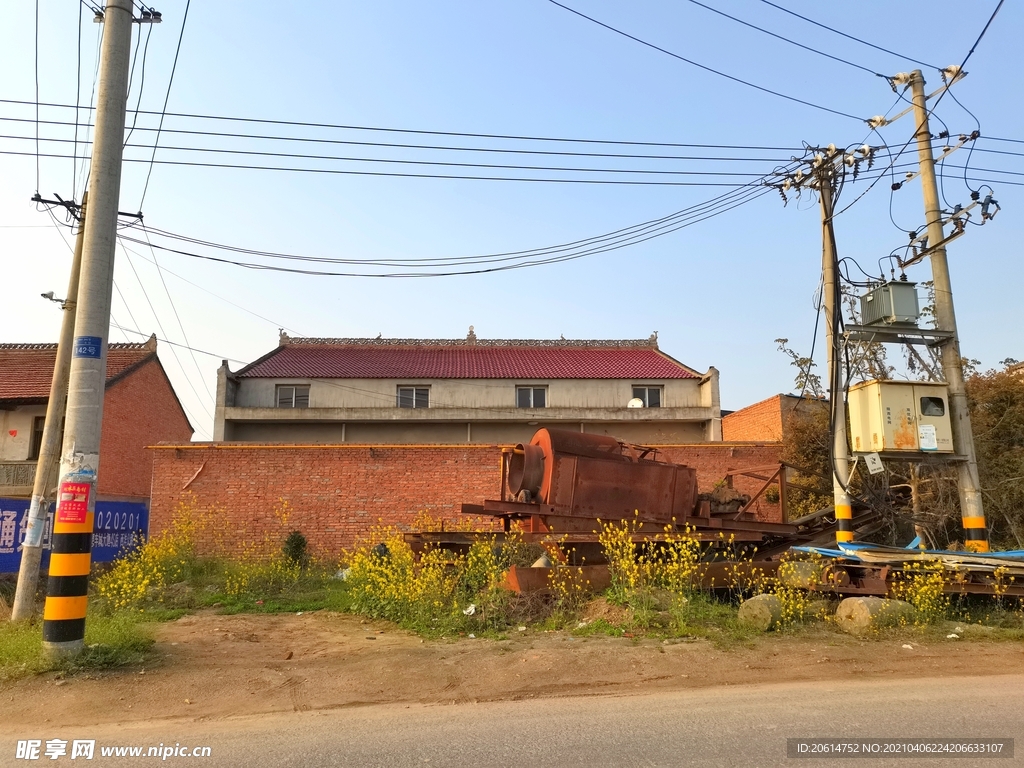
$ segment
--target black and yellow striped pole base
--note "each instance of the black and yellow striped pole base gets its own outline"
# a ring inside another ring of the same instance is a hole
[[[965,536],[965,547],[967,551],[978,552],[989,552],[988,533],[984,516],[975,516],[973,517],[963,517],[962,520]]]
[[[85,622],[87,603],[88,580],[91,564],[91,550],[94,521],[94,496],[95,482],[66,481],[61,481],[52,537],[48,585],[43,618],[43,634],[44,648],[53,655],[69,655],[79,653],[84,646]]]
[[[846,503],[841,503],[837,502],[835,506],[835,513],[837,524],[836,540],[840,543],[851,542],[854,540],[854,535],[852,523],[852,508],[847,498]]]

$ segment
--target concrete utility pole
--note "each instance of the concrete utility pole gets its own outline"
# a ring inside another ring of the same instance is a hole
[[[945,245],[941,210],[935,172],[923,76],[921,70],[915,70],[910,77],[917,128],[916,132],[935,300],[935,318],[938,329],[952,332],[952,337],[941,346],[941,362],[949,393],[949,405],[955,452],[963,459],[957,463],[959,492],[966,547],[970,550],[984,552],[989,550],[988,537],[983,508],[977,462],[968,406]]]
[[[51,475],[60,455],[61,423],[64,417],[67,398],[70,363],[74,332],[84,236],[84,219],[88,196],[85,192],[79,214],[79,225],[66,299],[62,305],[63,315],[50,391],[30,504],[27,514],[27,527],[22,548],[20,568],[11,620],[17,621],[31,617],[37,588],[42,549],[42,540],[48,514],[47,489]]]
[[[845,400],[841,373],[836,372],[842,357],[838,354],[837,333],[835,319],[840,309],[837,305],[838,291],[836,269],[837,260],[833,222],[833,177],[835,170],[832,157],[826,157],[817,170],[818,188],[821,206],[823,254],[822,310],[825,315],[825,322],[829,384],[828,389],[833,424],[832,475],[835,515],[838,526],[836,537],[838,543],[853,541],[852,512],[851,499],[846,489],[850,479]],[[838,387],[834,386],[835,381],[840,383]]]
[[[91,170],[89,184],[91,198],[86,217],[77,315],[70,371],[67,411],[43,627],[44,648],[60,655],[77,653],[83,648],[99,455],[112,287],[133,17],[131,0],[106,0]]]

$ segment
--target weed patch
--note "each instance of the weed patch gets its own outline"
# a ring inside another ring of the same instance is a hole
[[[90,613],[86,622],[85,648],[77,657],[53,658],[43,650],[41,626],[28,622],[5,622],[0,625],[0,680],[4,680],[52,671],[72,673],[88,670],[116,668],[141,663],[154,642],[146,619],[132,613],[122,612],[115,615],[105,615],[101,613]]]

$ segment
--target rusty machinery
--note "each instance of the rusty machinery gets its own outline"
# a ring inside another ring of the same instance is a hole
[[[542,516],[562,532],[594,531],[593,520],[600,519],[606,521],[628,519],[636,513],[641,521],[665,526],[689,516],[695,508],[697,500],[696,471],[690,467],[658,461],[653,450],[623,443],[611,437],[560,430],[540,429],[529,443],[517,445],[509,456],[506,478],[508,491],[518,503],[539,505],[544,512]],[[531,515],[540,510],[528,510]]]
[[[596,584],[608,579],[598,541],[600,523],[635,519],[645,525],[632,536],[636,542],[655,541],[681,532],[713,544],[734,543],[746,549],[762,573],[778,564],[770,561],[794,545],[834,542],[837,525],[827,508],[793,521],[774,523],[756,519],[751,510],[754,501],[772,484],[777,484],[784,499],[788,483],[785,464],[732,469],[711,493],[699,493],[695,468],[659,460],[656,449],[624,443],[612,437],[553,429],[539,429],[529,443],[502,451],[501,498],[461,505],[463,514],[500,519],[504,532],[419,531],[405,535],[415,549],[428,545],[463,548],[483,534],[500,542],[518,520],[521,540],[554,545],[578,553],[588,565],[588,577]],[[827,565],[814,589],[845,594],[887,594],[893,566],[836,561]],[[749,559],[739,563],[711,560],[703,564],[699,577],[706,586],[725,585],[737,576],[737,567],[755,568]],[[547,584],[547,568],[510,569],[509,582],[514,591],[543,590]],[[991,584],[962,579],[947,590],[962,593],[991,593]],[[752,497],[732,489],[731,478],[739,476],[757,480],[763,485]],[[863,508],[853,518],[858,530],[868,533],[878,525],[876,513]],[[1024,588],[1014,587],[1011,594],[1024,594]]]
[[[655,540],[664,534],[685,532],[707,541],[755,544],[799,537],[802,530],[798,524],[759,521],[749,509],[751,498],[737,492],[727,485],[705,494],[699,493],[695,468],[659,460],[656,449],[628,444],[612,437],[554,429],[539,429],[528,444],[521,444],[503,453],[500,499],[485,500],[482,504],[462,504],[463,514],[499,518],[506,532],[516,520],[527,539],[550,540],[555,533],[563,541],[575,545],[596,543],[600,523],[634,519],[645,525],[637,540]]]

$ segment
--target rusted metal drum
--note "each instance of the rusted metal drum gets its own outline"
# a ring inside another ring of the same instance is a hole
[[[630,518],[638,511],[641,519],[664,524],[691,514],[697,502],[696,471],[689,467],[644,458],[635,448],[610,437],[562,430],[539,429],[529,444],[517,445],[509,463],[508,488],[516,497],[526,490],[530,500],[555,507],[554,515],[609,520]]]

